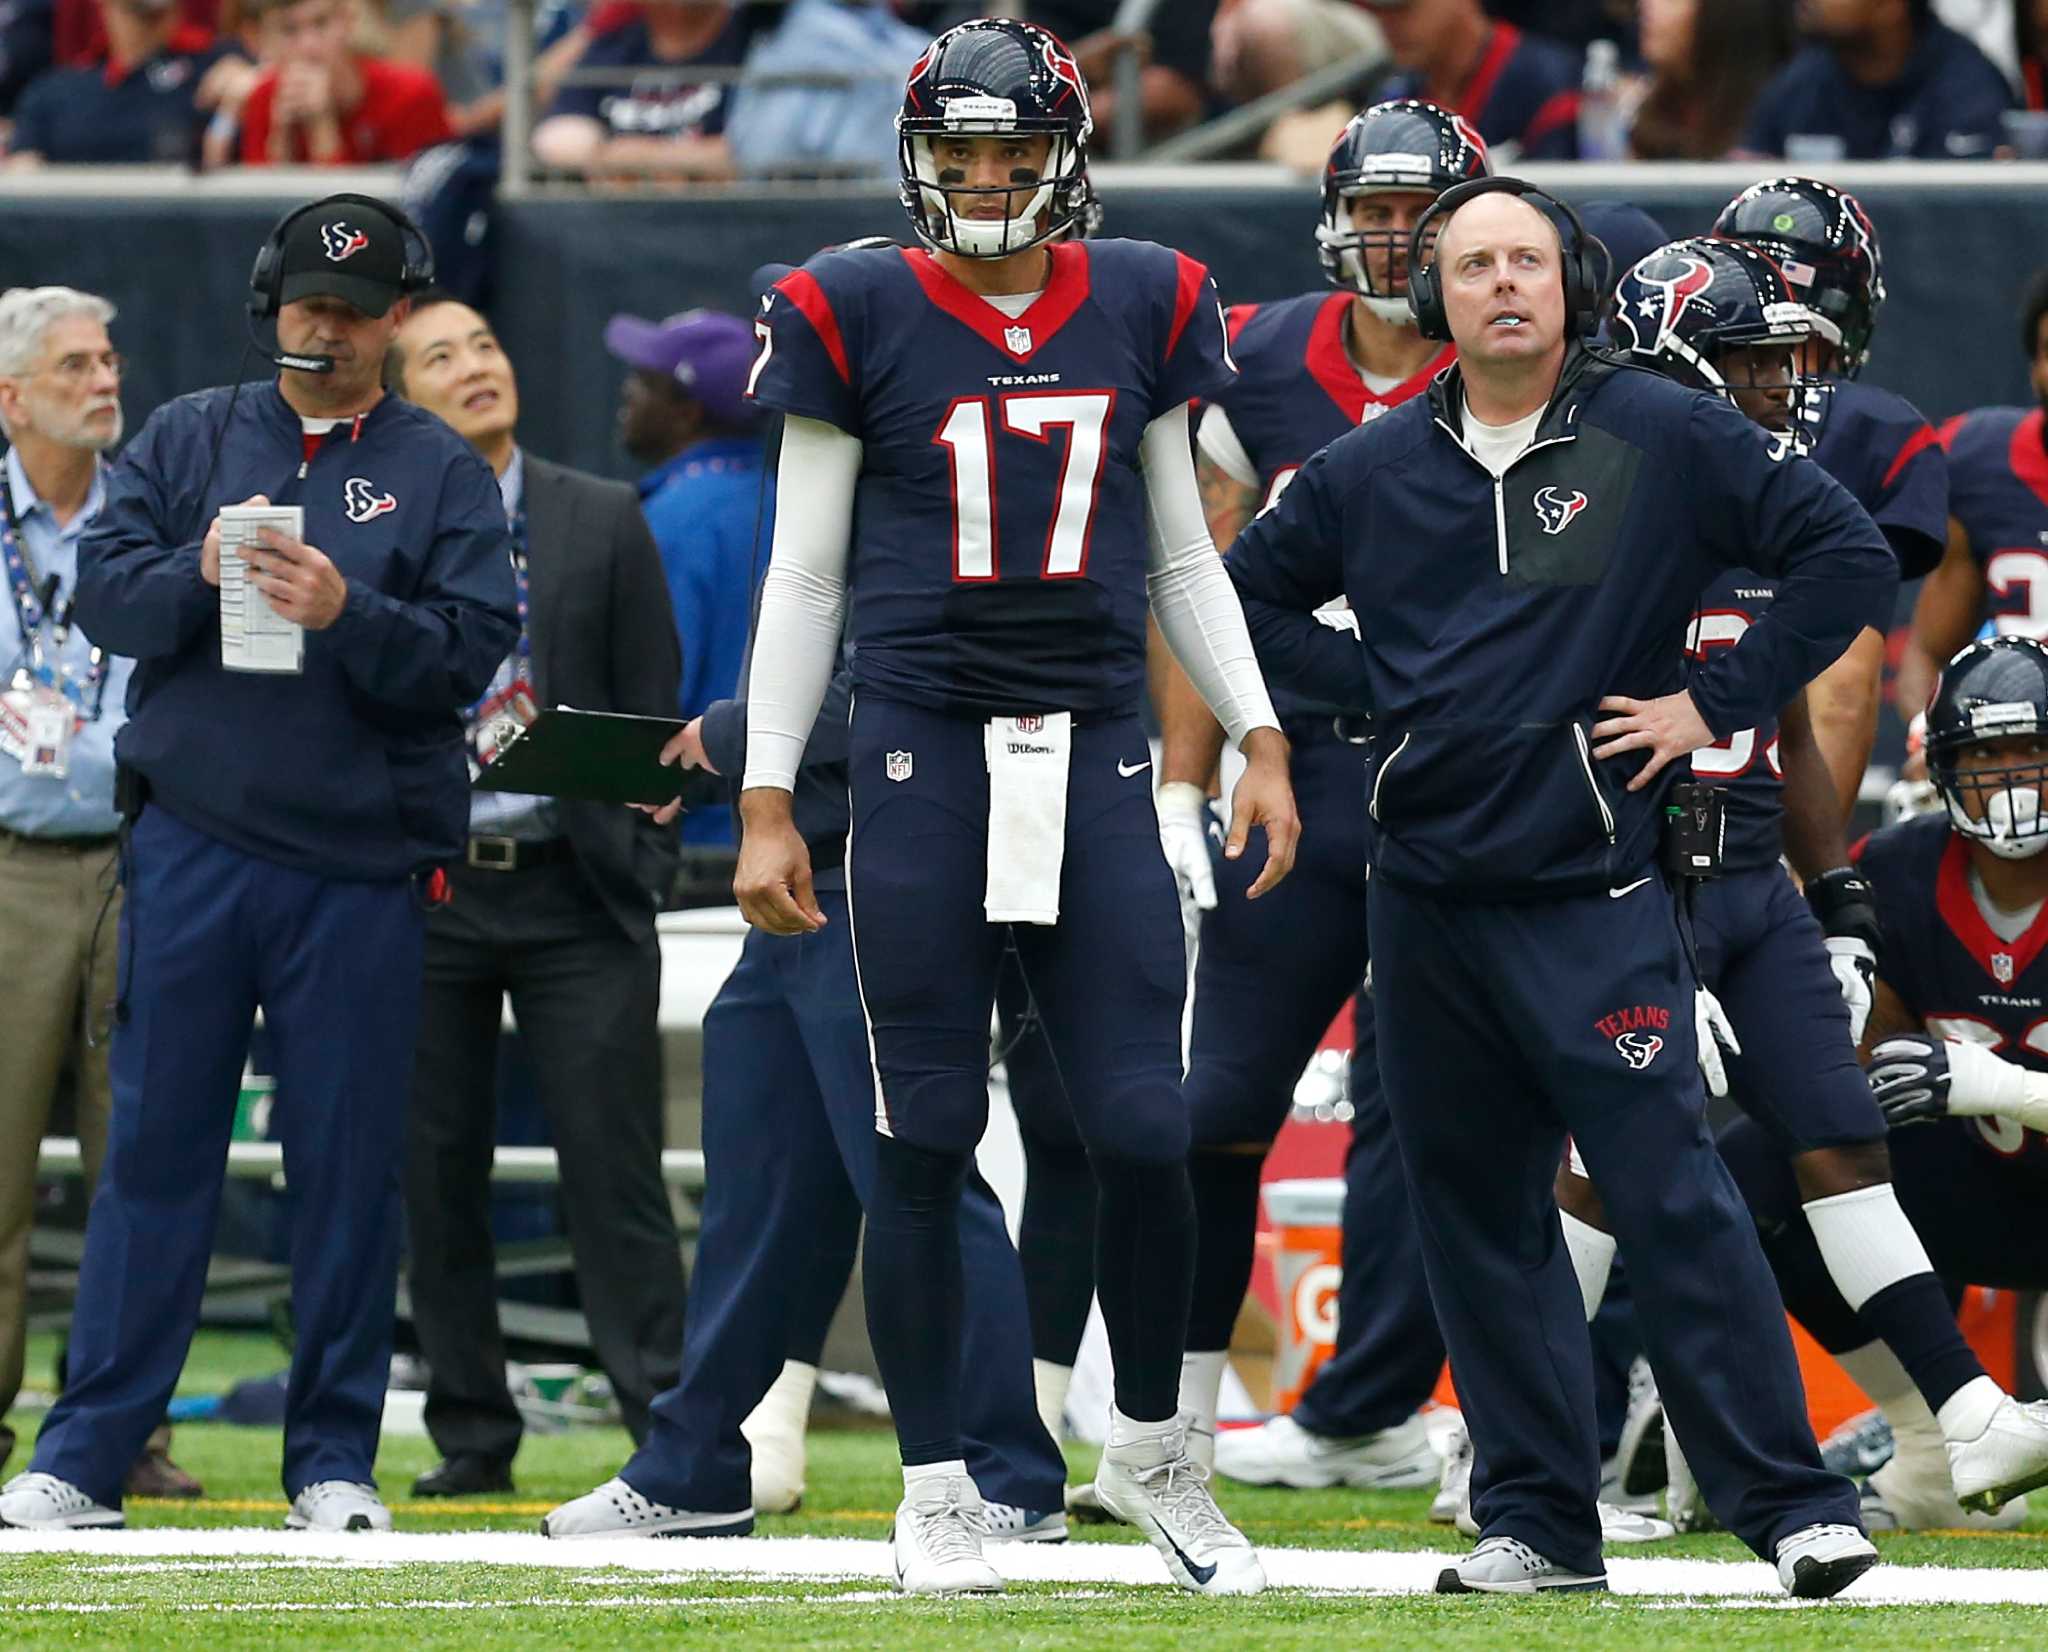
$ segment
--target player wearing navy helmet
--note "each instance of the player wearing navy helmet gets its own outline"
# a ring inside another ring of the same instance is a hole
[[[1880,935],[1868,885],[1849,865],[1842,818],[1801,697],[1786,707],[1780,726],[1741,730],[1691,755],[1695,777],[1726,789],[1724,873],[1699,885],[1693,917],[1703,990],[1699,1050],[1713,1091],[1733,1097],[1790,1157],[1802,1219],[1833,1282],[1858,1313],[1868,1360],[1907,1371],[1946,1427],[1960,1483],[2018,1488],[2036,1468],[2048,1475],[2048,1427],[2032,1423],[1991,1380],[1960,1334],[1943,1287],[1893,1188],[1884,1125],[1856,1063]],[[1803,443],[1798,358],[1817,325],[1774,261],[1744,242],[1693,238],[1662,248],[1623,277],[1614,299],[1614,337],[1640,363],[1731,400],[1779,442]],[[1741,568],[1715,579],[1693,619],[1687,652],[1697,660],[1735,644],[1775,598],[1775,580]],[[1574,1157],[1558,1177],[1559,1204],[1590,1317],[1604,1289],[1614,1250],[1597,1194]],[[1672,1464],[1672,1514],[1687,1521],[1691,1491],[1673,1441],[1646,1466],[1623,1461],[1627,1490],[1653,1489],[1667,1456]],[[1802,903],[1780,865],[1781,854],[1806,882]],[[1623,1431],[1625,1447],[1644,1437],[1642,1422]],[[1725,1070],[1715,1032],[1729,1028]]]
[[[1940,429],[1950,471],[1949,544],[1941,565],[1924,583],[1914,614],[1913,643],[1899,671],[1900,705],[1923,705],[1939,664],[1964,644],[1988,618],[1998,634],[2048,638],[2048,268],[2036,273],[2021,312],[2020,343],[2038,405],[1984,407],[1955,417]]]
[[[1826,394],[1807,398],[1802,420],[1812,457],[1856,497],[1887,537],[1907,580],[1926,574],[1939,563],[1947,537],[1948,464],[1933,427],[1917,409],[1898,395],[1861,382],[1886,294],[1879,240],[1871,217],[1854,196],[1818,180],[1788,175],[1762,181],[1739,193],[1716,217],[1713,234],[1753,244],[1780,266],[1798,302],[1811,312],[1817,337],[1804,351],[1803,370],[1818,379]],[[1884,635],[1873,626],[1806,693],[1814,730],[1833,779],[1843,819],[1851,813],[1876,734],[1884,657]]]
[[[1208,827],[1224,733],[1181,672],[1161,673],[1161,835],[1198,942],[1187,1086],[1199,1245],[1181,1400],[1198,1443],[1212,1440],[1230,1336],[1250,1278],[1264,1156],[1287,1115],[1295,1080],[1366,971],[1365,720],[1292,692],[1274,698],[1293,751],[1295,784],[1307,831],[1293,878],[1273,899],[1247,905],[1242,865],[1214,860]],[[1232,308],[1228,318],[1240,375],[1203,409],[1197,464],[1211,531],[1220,548],[1281,494],[1302,464],[1331,441],[1421,393],[1456,352],[1418,333],[1407,300],[1408,242],[1415,223],[1443,190],[1488,173],[1486,147],[1465,118],[1419,99],[1395,99],[1363,109],[1339,133],[1324,167],[1314,239],[1330,291]],[[1257,1483],[1397,1487],[1432,1483],[1438,1465],[1418,1415],[1444,1359],[1411,1223],[1389,1120],[1379,1092],[1370,996],[1357,996],[1351,1076],[1354,1140],[1347,1162],[1345,1289],[1338,1312],[1344,1351],[1369,1351],[1313,1385],[1294,1414],[1216,1442],[1218,1471]]]
[[[1946,666],[1927,716],[1927,764],[1945,808],[1877,832],[1860,854],[1882,929],[1875,1004],[1866,1036],[1870,1086],[1887,1122],[1897,1196],[1942,1277],[2020,1291],[2048,1288],[2048,1257],[2039,1219],[2048,1197],[2048,1018],[2048,856],[2048,651],[2032,638],[2001,637],[1969,645]],[[1871,1478],[1864,1514],[1874,1524],[1919,1527],[1965,1524],[1958,1497],[1977,1523],[2017,1525],[2023,1504],[1990,1514],[2007,1495],[2048,1483],[2048,1465],[2037,1453],[2048,1409],[1968,1387],[1933,1408],[1880,1346],[1816,1251],[1812,1231],[1796,1218],[1796,1190],[1779,1151],[1758,1125],[1744,1120],[1722,1135],[1723,1153],[1756,1214],[1789,1308],[1882,1407],[1894,1430],[1895,1457]],[[1977,1443],[1959,1449],[1956,1412],[1970,1409]]]
[[[777,284],[760,319],[754,395],[786,414],[777,518],[752,667],[737,895],[749,919],[773,933],[806,934],[823,925],[789,791],[844,633],[852,651],[847,912],[876,1071],[876,1179],[864,1250],[868,1316],[906,1467],[894,1538],[898,1580],[909,1592],[985,1592],[1001,1585],[981,1554],[981,1497],[960,1456],[961,1274],[954,1212],[986,1119],[988,1030],[1006,940],[1013,939],[1101,1183],[1096,1271],[1116,1364],[1116,1403],[1096,1487],[1104,1503],[1146,1533],[1182,1587],[1215,1594],[1263,1587],[1257,1556],[1216,1508],[1175,1416],[1193,1238],[1179,1039],[1184,970],[1171,876],[1160,857],[1139,702],[1148,608],[1247,756],[1231,852],[1264,825],[1269,851],[1258,894],[1286,874],[1296,832],[1285,750],[1236,602],[1202,524],[1186,410],[1234,376],[1212,281],[1195,261],[1149,242],[1059,240],[1083,202],[1089,107],[1079,68],[1053,35],[1028,23],[982,19],[941,34],[912,67],[900,117],[903,201],[924,248],[826,253]]]

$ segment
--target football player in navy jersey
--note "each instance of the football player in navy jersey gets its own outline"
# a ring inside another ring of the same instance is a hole
[[[1947,536],[1947,462],[1931,423],[1904,399],[1857,378],[1868,359],[1885,290],[1878,237],[1868,214],[1853,196],[1817,180],[1787,175],[1759,182],[1737,195],[1718,215],[1712,233],[1756,246],[1780,266],[1798,301],[1812,313],[1816,336],[1803,352],[1802,371],[1818,379],[1827,393],[1805,398],[1801,425],[1811,457],[1852,492],[1877,524],[1899,560],[1902,580],[1922,577],[1939,564]],[[1877,729],[1885,648],[1883,632],[1872,626],[1806,693],[1813,730],[1836,786],[1844,822],[1853,810]]]
[[[2041,1241],[2041,1215],[2048,1202],[2048,940],[2048,804],[2048,651],[2031,638],[2001,637],[1972,644],[1947,665],[1926,721],[1929,769],[1945,808],[1880,831],[1865,844],[1859,864],[1874,890],[1882,933],[1875,1004],[1867,1032],[1870,1085],[1891,1129],[1890,1154],[1899,1202],[1944,1278],[2020,1290],[2048,1288],[2048,1249]],[[2035,1450],[2048,1406],[2004,1401],[1987,1416],[1986,1445],[1959,1452],[1945,1405],[1936,1413],[1870,1339],[1868,1316],[1854,1312],[1797,1211],[1799,1193],[1776,1142],[1747,1119],[1723,1132],[1721,1150],[1753,1210],[1789,1308],[1882,1407],[1893,1428],[1896,1455],[1871,1478],[1863,1509],[1868,1521],[1909,1528],[1963,1524],[1957,1493],[1983,1524],[2017,1525],[2025,1510],[2015,1503],[1995,1518],[1996,1494],[1973,1494],[1985,1456],[2004,1459],[1996,1473],[2009,1493],[2048,1484],[2048,1469]]]
[[[982,1500],[960,1457],[961,1274],[954,1211],[986,1118],[988,1029],[1006,937],[1013,938],[1101,1186],[1095,1268],[1116,1367],[1116,1400],[1096,1488],[1104,1505],[1142,1530],[1185,1589],[1249,1593],[1265,1582],[1253,1550],[1220,1513],[1186,1447],[1176,1401],[1194,1245],[1178,1031],[1185,973],[1172,877],[1159,853],[1139,701],[1148,608],[1248,759],[1226,855],[1237,859],[1253,826],[1264,826],[1268,854],[1255,896],[1286,875],[1297,831],[1285,747],[1236,601],[1201,518],[1187,408],[1233,378],[1220,305],[1202,266],[1161,246],[1116,240],[1051,244],[1079,209],[1090,119],[1080,70],[1054,36],[1028,23],[982,19],[941,34],[912,67],[899,120],[903,200],[926,250],[827,253],[779,284],[762,318],[753,393],[786,415],[778,512],[751,675],[737,896],[749,920],[776,934],[822,925],[788,794],[844,632],[853,646],[847,911],[876,1072],[877,1164],[864,1267],[870,1329],[897,1426],[907,1482],[893,1537],[898,1582],[911,1593],[990,1592],[1002,1582],[981,1556]]]
[[[1180,1400],[1198,1446],[1215,1448],[1221,1473],[1257,1483],[1399,1487],[1433,1483],[1439,1466],[1416,1409],[1428,1396],[1444,1360],[1376,1068],[1370,996],[1357,996],[1351,1085],[1355,1135],[1347,1166],[1343,1317],[1348,1340],[1366,1337],[1383,1355],[1339,1396],[1326,1386],[1317,1405],[1216,1442],[1218,1395],[1232,1332],[1251,1274],[1262,1167],[1305,1064],[1366,971],[1365,720],[1291,692],[1276,693],[1307,836],[1292,879],[1273,900],[1245,903],[1245,863],[1214,862],[1207,827],[1225,734],[1191,684],[1168,663],[1162,676],[1161,838],[1199,928],[1187,1083],[1199,1257]],[[1239,377],[1203,409],[1196,465],[1213,538],[1222,547],[1284,490],[1303,462],[1334,439],[1422,392],[1456,351],[1418,334],[1406,298],[1407,245],[1415,222],[1441,191],[1489,171],[1484,143],[1464,118],[1410,98],[1372,105],[1346,124],[1327,157],[1315,239],[1330,290],[1227,312]]]
[[[2048,1422],[2031,1418],[1992,1381],[1959,1332],[1945,1290],[1894,1191],[1883,1123],[1856,1063],[1879,932],[1867,882],[1851,867],[1832,785],[1801,700],[1792,702],[1778,726],[1742,730],[1691,755],[1694,776],[1726,789],[1723,873],[1697,885],[1693,916],[1702,987],[1699,1050],[1713,1093],[1731,1095],[1790,1159],[1800,1214],[1829,1275],[1860,1318],[1863,1369],[1908,1373],[1943,1427],[1960,1486],[2022,1491],[2035,1471],[2048,1478]],[[1664,247],[1624,276],[1614,300],[1614,336],[1639,363],[1730,399],[1776,441],[1803,445],[1797,360],[1816,324],[1775,263],[1746,243],[1701,237]],[[1557,1179],[1563,1226],[1590,1317],[1604,1291],[1615,1248],[1593,1185],[1573,1155]],[[1687,653],[1697,660],[1736,643],[1772,602],[1776,582],[1751,570],[1732,570],[1709,587],[1691,624]],[[1695,1496],[1670,1440],[1672,1515],[1688,1522]],[[1779,864],[1781,853],[1805,880],[1804,903]],[[1654,1490],[1654,1472],[1624,1487]],[[1728,1044],[1725,1072],[1716,1033]]]
[[[1960,415],[1944,424],[1940,433],[1950,468],[1950,522],[1946,556],[1924,584],[1915,610],[1912,645],[1899,670],[1900,705],[1924,705],[1939,665],[1971,637],[1988,616],[1999,634],[2048,638],[2048,269],[2036,275],[2022,310],[2020,336],[2037,407],[1988,407]]]
[[[1479,0],[1361,0],[1378,17],[1398,72],[1381,90],[1394,97],[1427,96],[1466,117],[1496,152],[1496,162],[1577,159],[1582,66],[1581,54],[1572,47],[1489,17]]]

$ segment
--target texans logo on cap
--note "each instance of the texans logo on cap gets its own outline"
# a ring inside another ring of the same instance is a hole
[[[322,226],[321,234],[325,255],[330,261],[339,263],[369,246],[369,239],[366,233],[344,223],[331,223]]]

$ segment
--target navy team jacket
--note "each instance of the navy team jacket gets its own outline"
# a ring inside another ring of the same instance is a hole
[[[80,544],[76,618],[96,645],[136,660],[116,756],[146,776],[153,799],[190,825],[249,854],[333,878],[396,880],[460,851],[469,811],[462,710],[482,693],[520,634],[505,512],[490,467],[440,419],[393,396],[311,444],[274,382],[194,392],[158,408],[111,468],[106,505]],[[308,633],[301,676],[227,672],[221,667],[217,591],[200,575],[201,542],[219,507],[256,495],[305,508],[305,541],[328,555],[348,581],[347,605],[332,628]]]
[[[1666,781],[1683,775],[1683,763],[1637,794],[1624,790],[1640,759],[1592,760],[1590,733],[1603,695],[1649,699],[1687,688],[1716,737],[1757,724],[1842,652],[1864,626],[1888,618],[1898,573],[1892,550],[1854,498],[1809,460],[1788,452],[1724,401],[1574,347],[1533,442],[1498,481],[1463,447],[1461,371],[1452,366],[1421,396],[1334,442],[1307,463],[1275,507],[1248,526],[1226,557],[1268,674],[1320,697],[1370,710],[1376,724],[1367,806],[1377,825],[1377,870],[1399,881],[1456,897],[1490,900],[1553,898],[1625,883],[1654,862]],[[1742,637],[1685,676],[1686,624],[1708,579],[1725,567],[1750,567],[1779,578],[1777,601]],[[1358,617],[1364,646],[1312,619],[1311,610],[1343,594]]]

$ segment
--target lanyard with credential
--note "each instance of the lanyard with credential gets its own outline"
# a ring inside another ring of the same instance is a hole
[[[46,617],[53,620],[55,649],[62,651],[70,631],[70,603],[60,603],[54,613],[46,615],[43,595],[37,591],[36,574],[12,495],[11,483],[0,476],[0,564],[4,564],[8,584],[21,629],[23,653],[34,656],[34,644]],[[106,671],[104,655],[94,647],[88,670],[82,681],[63,667],[61,660],[31,673],[71,701],[80,715],[97,722],[103,707]]]
[[[513,681],[530,678],[531,641],[527,519],[523,496],[510,521],[511,553],[515,579],[516,604],[519,623],[519,634],[514,655]],[[492,694],[488,691],[468,708],[466,720],[473,723]]]

